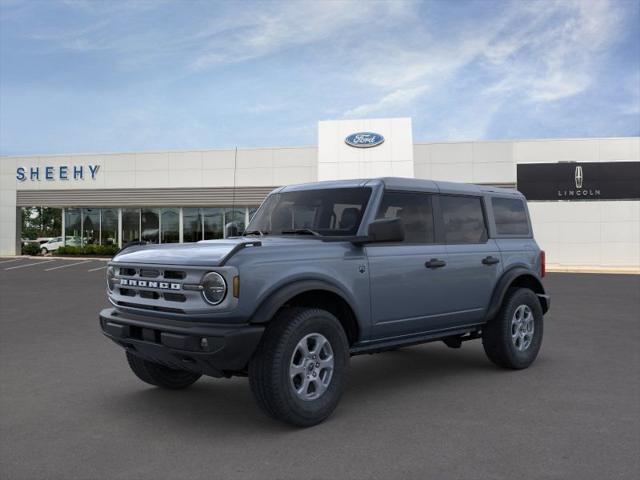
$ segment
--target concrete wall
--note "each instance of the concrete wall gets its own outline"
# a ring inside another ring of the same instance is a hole
[[[547,261],[550,265],[624,268],[640,270],[640,201],[549,201],[545,202],[529,202],[529,207],[537,240],[547,253]],[[533,163],[563,161],[603,162],[608,161],[640,161],[640,137],[622,138],[529,141],[513,142],[515,163]]]
[[[2,162],[11,176],[12,184],[20,190],[31,189],[141,188],[230,187],[234,185],[234,150],[203,150],[201,151],[157,152],[83,155],[21,157],[2,158]],[[307,182],[316,180],[317,147],[285,148],[239,149],[237,156],[236,186],[264,186],[281,185],[294,182]],[[85,169],[85,180],[45,180],[43,173],[45,167],[53,165],[55,172],[60,165],[83,165]],[[17,166],[40,167],[40,181],[17,181],[15,172]],[[89,164],[101,166],[93,181],[86,173]]]
[[[0,158],[0,255],[12,255],[19,250],[17,236],[17,222],[21,219],[17,216],[16,199],[16,190],[15,165],[10,159]]]
[[[415,178],[474,183],[495,184],[515,184],[516,178],[516,166],[514,160],[514,151],[513,142],[503,141],[505,142],[467,142],[445,143],[426,143],[414,145]]]
[[[319,147],[244,149],[238,151],[235,184],[242,187],[274,186],[328,179],[385,176],[400,176],[490,184],[515,185],[517,164],[566,161],[640,161],[640,138],[570,139],[521,141],[412,143],[410,118],[319,122]],[[234,150],[203,150],[199,151],[20,157],[0,158],[0,255],[15,254],[16,250],[16,189],[91,189],[230,187],[234,185]],[[546,251],[549,264],[568,266],[640,268],[640,201],[593,201],[571,202],[550,201],[546,202],[529,202],[536,238]],[[101,165],[95,179],[46,181],[42,176],[45,166]],[[360,149],[346,146],[344,137],[359,131],[372,131],[385,135],[385,143],[374,148]],[[41,179],[19,182],[16,178],[16,166],[41,167]]]
[[[79,155],[34,156],[28,157],[4,157],[0,159],[0,255],[13,255],[20,251],[16,228],[17,217],[16,204],[16,190],[69,189],[183,188],[208,187],[258,186],[274,186],[315,181],[317,174],[317,147],[311,147],[238,149],[236,178],[234,182],[235,150],[216,150]],[[59,167],[65,165],[71,167],[83,165],[84,179],[58,180]],[[40,167],[40,179],[19,181],[16,177],[16,169],[20,165],[28,170],[32,167]],[[99,169],[93,180],[88,172],[88,165],[100,165]],[[45,169],[54,166],[54,180],[45,180]]]
[[[392,118],[390,119],[379,119],[324,121],[319,122],[318,165],[318,180],[329,180],[380,177],[387,176],[414,177],[412,128],[410,118]],[[345,139],[348,135],[359,132],[374,132],[383,135],[385,140],[382,144],[371,148],[355,148],[346,144]]]

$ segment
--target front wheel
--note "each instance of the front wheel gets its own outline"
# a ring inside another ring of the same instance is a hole
[[[141,380],[149,384],[163,388],[176,390],[185,388],[196,382],[202,375],[184,370],[178,370],[145,360],[126,351],[126,357],[129,365],[134,374]]]
[[[495,364],[504,368],[519,369],[527,368],[536,358],[542,343],[543,331],[543,312],[538,298],[534,292],[526,288],[515,288],[509,290],[505,296],[502,307],[496,317],[489,321],[485,327],[482,336],[483,347],[488,358]]]
[[[44,256],[48,254],[49,253],[47,248],[42,248],[41,250],[41,254]]]
[[[336,407],[344,388],[349,360],[349,346],[344,330],[338,320],[327,311],[309,308],[288,308],[278,313],[268,326],[259,347],[249,365],[249,378],[252,391],[261,409],[271,417],[297,426],[306,427],[319,423],[328,417]]]

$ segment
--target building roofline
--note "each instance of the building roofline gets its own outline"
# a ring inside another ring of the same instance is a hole
[[[236,148],[200,148],[198,149],[172,150],[151,150],[129,151],[95,152],[65,153],[45,154],[41,153],[8,155],[0,155],[0,159],[5,158],[49,157],[50,158],[58,157],[89,156],[100,156],[148,154],[172,154],[183,153],[206,152],[234,152]],[[253,147],[238,147],[238,151],[271,150],[311,149],[317,149],[318,145],[304,145],[302,146],[287,146]]]
[[[414,145],[448,144],[479,143],[508,143],[531,142],[569,141],[579,141],[602,140],[636,139],[640,140],[640,136],[619,136],[617,137],[573,137],[551,138],[534,138],[526,139],[528,138],[512,139],[498,139],[492,140],[488,139],[478,140],[446,140],[438,141],[440,140],[428,141],[413,141]]]
[[[50,158],[63,157],[90,156],[130,155],[143,154],[172,154],[202,152],[234,152],[235,148],[200,148],[198,149],[156,150],[96,152],[60,153],[50,154],[44,153],[5,155],[0,155],[0,159],[44,157]],[[445,140],[423,141],[414,141],[412,145],[462,144],[476,143],[510,143],[533,142],[550,142],[608,140],[635,139],[640,140],[640,136],[621,136],[617,137],[579,137],[557,138],[506,139],[486,140]],[[319,145],[302,145],[298,146],[273,146],[251,147],[238,147],[238,151],[275,150],[318,149]]]

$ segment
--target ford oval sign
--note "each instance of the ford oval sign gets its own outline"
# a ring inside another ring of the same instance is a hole
[[[384,142],[384,137],[379,134],[371,132],[360,132],[349,135],[345,140],[345,143],[353,147],[360,148],[368,148],[378,146]]]

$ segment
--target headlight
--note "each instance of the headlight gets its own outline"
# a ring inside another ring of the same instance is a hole
[[[217,305],[223,301],[226,295],[227,287],[225,280],[221,275],[215,272],[210,272],[205,274],[202,280],[201,284],[203,288],[202,291],[203,298],[211,305]]]
[[[107,269],[106,277],[108,290],[112,292],[115,284],[115,279],[116,271],[115,267],[111,266],[110,265]]]

